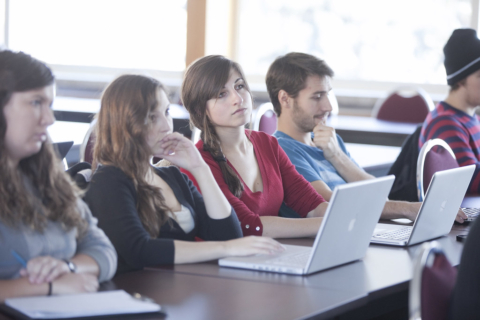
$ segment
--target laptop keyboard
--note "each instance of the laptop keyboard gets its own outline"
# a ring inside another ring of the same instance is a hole
[[[411,227],[406,227],[397,230],[393,230],[375,234],[372,236],[375,238],[393,240],[399,240],[399,241],[403,240],[407,240],[410,236],[412,229]]]
[[[288,255],[282,256],[265,261],[265,263],[268,263],[278,265],[286,265],[284,266],[296,265],[305,266],[307,263],[311,253],[311,252],[306,251],[308,252],[303,252],[295,254]]]
[[[461,208],[463,212],[467,215],[467,220],[465,221],[473,221],[480,213],[480,208]]]

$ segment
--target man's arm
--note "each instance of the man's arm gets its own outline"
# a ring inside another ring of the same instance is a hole
[[[319,180],[311,182],[312,187],[327,201],[330,201],[330,199],[332,195],[332,191],[328,186],[326,183],[321,180]]]
[[[352,182],[366,180],[370,179],[374,179],[375,177],[366,172],[360,168],[339,148],[340,153],[337,155],[327,160],[331,163],[346,182]]]
[[[313,142],[315,146],[323,151],[326,160],[328,160],[335,168],[341,177],[347,182],[353,182],[375,178],[373,176],[367,173],[356,165],[341,148],[338,142],[336,133],[334,128],[328,127],[321,122],[313,129],[314,137]]]
[[[402,201],[387,201],[382,212],[381,219],[391,219],[406,218],[412,221],[415,220],[421,205],[421,203],[415,202],[414,203]],[[323,196],[325,200],[330,201],[332,193],[332,190],[321,180],[311,182],[311,184],[317,192]],[[460,222],[464,222],[458,219],[456,220]]]

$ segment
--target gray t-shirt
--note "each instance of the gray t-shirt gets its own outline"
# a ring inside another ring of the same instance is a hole
[[[16,228],[8,227],[0,221],[0,279],[14,279],[20,277],[19,272],[22,267],[21,263],[16,260],[11,251],[13,249],[26,261],[35,257],[42,256],[51,256],[58,259],[70,259],[77,254],[86,254],[95,260],[100,267],[99,281],[105,281],[111,279],[115,273],[117,265],[117,254],[111,243],[102,230],[97,227],[97,219],[93,217],[88,207],[83,201],[79,199],[78,204],[79,210],[88,223],[88,228],[85,234],[77,240],[76,236],[77,232],[76,228],[66,231],[62,228],[61,223],[49,221],[43,232],[38,232],[24,225],[20,225]]]

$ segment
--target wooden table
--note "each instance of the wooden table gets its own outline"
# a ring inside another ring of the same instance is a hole
[[[338,316],[342,319],[357,319],[373,317],[398,310],[407,310],[408,304],[408,291],[409,283],[412,277],[413,260],[421,245],[417,245],[406,248],[399,248],[372,244],[367,251],[365,258],[359,261],[307,276],[295,276],[264,272],[230,268],[220,268],[216,262],[210,262],[186,265],[162,266],[148,269],[154,271],[169,272],[173,275],[183,274],[193,276],[201,276],[211,279],[219,279],[243,281],[268,286],[272,285],[289,287],[292,291],[303,287],[306,293],[301,296],[317,291],[334,293],[347,292],[358,298],[350,300],[344,295],[345,303],[333,304],[328,307],[320,306],[313,312],[305,313],[301,318],[329,319],[334,316]],[[463,244],[456,241],[456,234],[464,234],[467,227],[455,225],[448,236],[436,239],[444,249],[448,258],[453,265],[459,265]],[[300,239],[281,239],[281,243],[311,246],[314,239],[306,238]],[[288,300],[278,300],[279,305],[286,304]],[[271,317],[273,319],[294,319],[288,316],[283,318]]]
[[[462,203],[462,207],[473,208],[480,208],[480,196],[467,195],[464,199]]]
[[[356,163],[366,171],[376,177],[385,176],[397,158],[401,150],[401,147],[364,144],[350,143],[345,143],[347,150]]]
[[[102,284],[101,290],[123,289],[130,293],[136,292],[149,297],[161,304],[169,319],[320,319],[365,319],[392,312],[405,311],[408,305],[408,289],[412,274],[412,262],[421,245],[404,248],[398,248],[371,244],[364,259],[307,276],[297,276],[248,270],[219,267],[216,261],[183,265],[154,267],[117,276],[111,281]],[[437,240],[443,248],[452,265],[458,265],[463,247],[462,243],[456,241],[455,236],[466,232],[466,226],[454,225],[450,234]],[[314,243],[310,237],[300,239],[280,239],[282,243],[310,246]],[[163,315],[145,317],[149,319],[164,319]],[[0,320],[10,318],[1,315]]]
[[[346,142],[368,144],[392,146],[402,146],[403,142],[409,135],[413,133],[419,124],[404,123],[380,120],[370,117],[332,115],[328,120],[328,124],[336,129],[336,131],[342,138]]]

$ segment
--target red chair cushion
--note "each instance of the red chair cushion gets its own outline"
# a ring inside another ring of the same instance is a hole
[[[413,123],[423,123],[429,112],[428,106],[422,97],[418,95],[411,97],[404,97],[396,93],[394,93],[384,101],[377,115],[377,119],[391,121]]]
[[[269,110],[267,110],[261,118],[259,124],[259,131],[261,131],[271,135],[272,134],[276,131],[277,125],[277,119],[276,115],[273,111]]]
[[[455,283],[457,274],[457,270],[453,268],[444,254],[437,254],[433,264],[431,267],[425,267],[422,274],[421,295],[421,310],[422,320],[446,320],[448,315],[448,311],[451,301],[451,297]]]
[[[92,133],[90,136],[86,146],[85,149],[84,161],[89,163],[92,164],[93,162],[93,155],[95,140],[95,135]]]
[[[435,172],[459,167],[457,162],[446,149],[441,146],[434,146],[427,154],[425,158],[423,177],[424,191],[425,193]]]

